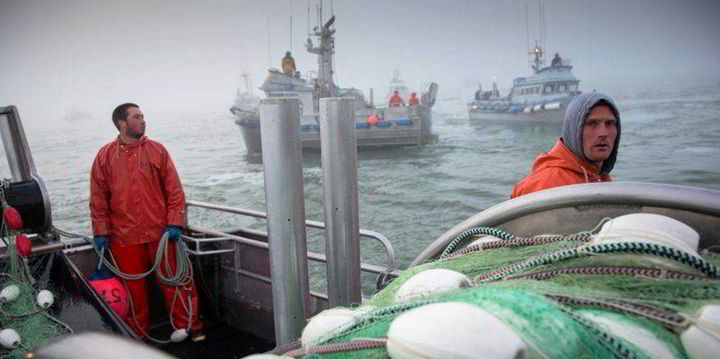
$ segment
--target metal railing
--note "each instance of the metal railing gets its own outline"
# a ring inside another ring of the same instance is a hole
[[[201,244],[229,241],[263,249],[269,249],[268,243],[258,240],[191,225],[188,224],[188,230],[212,236],[214,238],[203,238],[183,237],[187,240],[195,244],[195,248],[189,248],[190,253],[197,255],[204,255],[228,253],[233,252],[235,249],[225,249],[205,251],[201,249]],[[387,255],[388,263],[386,267],[365,263],[361,263],[361,270],[369,273],[398,275],[400,271],[396,271],[394,250],[389,240],[383,234],[370,230],[360,229],[360,237],[368,238],[376,240],[381,243]],[[202,208],[251,217],[256,218],[267,219],[267,214],[262,212],[190,200],[186,202],[186,216],[190,207]],[[326,263],[327,259],[325,255],[308,251],[308,259],[318,262]],[[325,223],[311,220],[306,220],[306,226],[312,228],[325,229]],[[243,231],[257,236],[267,238],[267,233],[262,231],[253,230],[244,228]]]

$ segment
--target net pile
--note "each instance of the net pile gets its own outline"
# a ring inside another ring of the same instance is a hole
[[[705,251],[696,257],[661,246],[644,243],[590,245],[591,236],[587,232],[569,236],[555,235],[521,239],[511,235],[493,233],[498,241],[476,244],[460,249],[463,243],[453,242],[439,259],[408,269],[359,308],[367,311],[346,324],[331,331],[316,342],[315,348],[297,351],[293,354],[309,358],[318,356],[322,348],[336,348],[322,354],[322,358],[388,358],[388,352],[382,344],[367,349],[340,351],[351,343],[387,340],[388,329],[395,318],[415,308],[433,303],[462,302],[477,306],[491,313],[513,329],[527,345],[526,358],[654,358],[660,354],[676,358],[688,358],[678,336],[691,325],[701,306],[720,303],[720,274],[716,268],[720,263],[720,256]],[[472,287],[434,294],[399,303],[394,299],[400,287],[416,274],[431,269],[447,269],[459,272],[471,279]],[[619,335],[601,322],[605,318],[661,343],[660,352]]]
[[[8,256],[0,273],[0,289],[16,284],[20,288],[18,297],[11,301],[0,306],[0,329],[13,329],[20,335],[21,343],[15,348],[7,348],[0,346],[0,358],[25,358],[26,353],[30,352],[42,345],[49,339],[68,332],[67,330],[53,320],[48,313],[37,305],[36,298],[39,291],[47,286],[49,278],[49,273],[46,269],[50,267],[53,256],[46,256],[42,259],[28,260],[18,256],[13,238],[3,227],[3,236],[8,244],[7,249]],[[38,278],[32,277],[31,273],[41,273]]]

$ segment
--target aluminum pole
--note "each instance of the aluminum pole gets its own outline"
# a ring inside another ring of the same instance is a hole
[[[278,346],[290,343],[300,337],[310,306],[305,218],[301,147],[299,135],[299,99],[282,98],[261,99],[260,108],[260,119],[266,203],[268,216],[268,230],[276,343]]]
[[[35,166],[18,112],[16,106],[8,106],[6,107],[0,107],[0,135],[1,135],[13,182],[29,181],[36,172]]]
[[[357,154],[355,130],[353,119],[353,98],[322,98],[320,102],[320,117],[321,159],[323,175],[324,209],[326,228],[325,234],[326,240],[328,295],[330,307],[347,306],[361,303],[359,232],[357,181]]]

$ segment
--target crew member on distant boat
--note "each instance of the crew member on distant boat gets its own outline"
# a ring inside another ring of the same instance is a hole
[[[566,185],[597,182],[607,182],[611,181],[610,173],[614,167],[617,157],[621,131],[621,124],[618,110],[611,98],[601,93],[592,92],[579,95],[568,105],[564,119],[562,136],[556,142],[550,152],[539,155],[534,161],[530,175],[516,184],[511,194],[511,198],[542,190]]]
[[[478,86],[478,90],[476,91],[474,96],[475,100],[475,101],[479,101],[483,100],[483,93],[482,86],[479,82]]]
[[[555,54],[552,60],[551,61],[551,66],[553,67],[562,65],[562,60],[558,53],[555,53]]]
[[[389,106],[394,107],[398,106],[402,106],[404,105],[404,101],[397,90],[393,92],[393,96],[389,99]]]
[[[419,100],[417,96],[416,92],[412,92],[409,101],[409,105],[415,105],[419,104]]]
[[[282,60],[282,69],[284,74],[291,77],[295,75],[296,71],[296,67],[294,59],[291,55],[291,51],[287,51],[284,58]]]
[[[153,265],[161,237],[165,232],[169,235],[167,260],[172,271],[176,270],[175,252],[176,246],[185,225],[185,197],[181,182],[169,153],[163,145],[145,137],[145,117],[137,104],[125,103],[117,107],[112,114],[112,120],[119,133],[116,139],[102,147],[98,152],[92,166],[90,184],[90,210],[95,243],[99,250],[109,245],[119,270],[129,274],[140,274],[149,270]],[[163,292],[167,307],[176,328],[188,328],[188,312],[192,312],[192,340],[196,341],[204,339],[201,322],[198,318],[197,290],[192,281],[188,286],[175,287],[158,283]],[[145,279],[126,281],[132,301],[133,311],[128,320],[128,325],[140,336],[146,336],[150,328],[150,320],[148,284]]]

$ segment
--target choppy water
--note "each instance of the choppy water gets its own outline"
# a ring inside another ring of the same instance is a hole
[[[526,175],[535,156],[551,147],[560,130],[560,126],[490,124],[479,126],[470,125],[459,107],[454,115],[435,113],[434,128],[441,141],[435,145],[367,151],[359,153],[358,172],[361,227],[384,233],[393,243],[401,267],[405,266],[428,244],[451,227],[481,210],[507,199],[513,183]],[[720,190],[720,83],[710,85],[647,89],[610,93],[617,101],[621,111],[623,131],[618,162],[613,173],[616,180],[661,182],[696,186]],[[151,108],[145,108],[149,136],[165,144],[174,158],[189,199],[265,211],[262,164],[249,160],[239,131],[226,109],[213,109],[200,114],[178,113],[153,113]],[[39,173],[45,178],[49,188],[55,224],[60,228],[90,233],[88,202],[88,172],[97,149],[115,136],[116,131],[108,119],[43,122],[32,119],[24,124]],[[305,154],[304,167],[307,218],[323,221],[320,154]],[[227,228],[245,224],[262,228],[263,223],[253,220],[238,221],[237,217],[195,209],[191,214],[191,223],[211,227]],[[363,259],[373,263],[384,263],[376,244],[363,244]],[[314,232],[310,237],[310,248],[319,252],[323,250],[322,236]],[[6,163],[2,161],[0,171],[4,177],[9,177]]]

